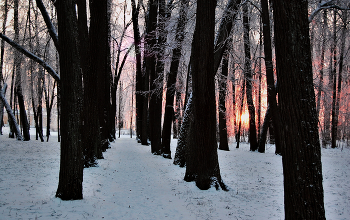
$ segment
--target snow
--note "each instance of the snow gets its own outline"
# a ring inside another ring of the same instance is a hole
[[[225,183],[230,188],[230,192],[218,191],[213,188],[206,191],[199,190],[193,182],[188,183],[183,180],[185,169],[172,164],[172,160],[165,159],[151,154],[149,146],[142,146],[128,136],[123,136],[115,141],[104,155],[105,159],[99,161],[99,167],[84,169],[83,187],[84,199],[76,201],[63,201],[54,197],[58,184],[59,162],[59,144],[56,137],[51,137],[48,143],[34,140],[33,135],[31,141],[25,142],[9,139],[6,131],[0,137],[0,219],[284,219],[283,194],[283,178],[281,157],[274,154],[274,146],[268,144],[266,154],[250,152],[248,144],[242,144],[240,149],[235,149],[235,143],[230,143],[231,151],[218,151],[222,177]],[[350,151],[348,147],[334,149],[322,149],[322,155],[326,217],[333,220],[342,219],[350,219],[350,178]],[[172,140],[172,157],[174,157],[176,140]]]

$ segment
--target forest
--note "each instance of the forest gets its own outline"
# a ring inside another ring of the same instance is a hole
[[[349,0],[293,0],[287,1],[269,0],[212,0],[208,1],[178,0],[123,0],[57,0],[1,0],[0,6],[1,40],[0,75],[0,131],[2,135],[4,126],[9,128],[9,138],[39,143],[59,141],[60,145],[59,181],[55,196],[63,200],[83,200],[83,171],[97,166],[111,147],[126,131],[139,145],[150,146],[150,152],[186,169],[183,181],[192,182],[201,190],[215,189],[225,191],[232,190],[221,176],[218,151],[232,151],[248,144],[251,152],[266,153],[267,144],[272,144],[275,154],[282,158],[285,219],[325,219],[324,194],[321,155],[321,150],[349,148],[350,128],[349,124],[350,42],[348,25],[350,5]],[[50,132],[58,132],[54,137]],[[171,147],[175,141],[176,148]]]

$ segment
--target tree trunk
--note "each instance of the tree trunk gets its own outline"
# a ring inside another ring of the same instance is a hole
[[[4,80],[3,73],[4,53],[4,49],[5,43],[3,39],[1,40],[0,59],[0,93],[3,89]],[[6,28],[7,17],[8,11],[8,2],[9,1],[5,0],[4,5],[3,21],[2,28],[2,33],[5,34]],[[1,100],[0,103],[0,135],[2,135],[3,120],[4,108],[4,104]]]
[[[321,50],[320,65],[319,69],[320,67],[319,73],[320,77],[318,86],[317,99],[317,107],[318,119],[320,115],[321,106],[321,102],[323,90],[323,86],[324,70],[325,51],[325,50],[327,38],[326,36],[327,20],[327,10],[324,10],[323,13],[323,17],[322,36],[321,34],[322,40]],[[323,139],[323,135],[322,133],[322,137]]]
[[[226,111],[226,92],[227,86],[228,66],[228,53],[223,55],[224,56],[222,60],[222,75],[220,80],[218,81],[220,82],[219,87],[219,132],[220,138],[219,149],[228,151],[229,150],[227,133],[226,116],[227,116]]]
[[[81,124],[80,122],[82,105],[81,100],[82,96],[81,75],[78,46],[77,22],[74,0],[56,1],[58,24],[58,29],[60,44],[59,50],[60,58],[60,70],[61,76],[60,89],[62,102],[61,105],[61,157],[59,178],[59,182],[56,196],[64,200],[74,200],[83,198],[82,189],[84,160],[81,142]]]
[[[157,18],[158,10],[157,12],[158,5],[156,0],[150,0],[148,3],[148,15],[146,18],[146,33],[147,31],[146,42],[145,60],[146,70],[146,78],[148,75],[150,80],[149,109],[149,119],[150,131],[151,151],[153,154],[160,155],[161,153],[160,127],[159,106],[159,102],[161,102],[160,96],[163,96],[159,93],[158,86],[156,80],[158,78],[156,70],[156,55],[155,51],[156,43],[156,36]]]
[[[276,138],[275,139],[276,150],[275,151],[276,154],[281,154],[282,147],[280,139],[282,138],[280,133],[281,121],[279,110],[277,105],[276,94],[277,94],[274,77],[273,67],[272,54],[271,40],[270,25],[269,6],[267,0],[261,0],[262,12],[263,33],[264,47],[266,73],[268,106],[270,106],[272,124],[275,129]],[[259,143],[259,145],[266,143]]]
[[[258,146],[257,141],[256,135],[255,114],[255,109],[252,94],[252,76],[251,63],[250,42],[250,38],[249,34],[250,28],[248,14],[248,3],[243,4],[243,15],[244,37],[244,42],[245,60],[244,71],[246,86],[246,93],[247,101],[249,116],[249,132],[250,150],[252,151],[256,151]]]
[[[232,27],[236,18],[238,9],[241,3],[241,0],[229,0],[227,4],[221,20],[219,28],[218,33],[215,39],[216,39],[214,53],[214,73],[216,74],[217,71],[220,65],[222,57],[224,53],[226,47],[227,41],[231,32]]]
[[[78,25],[79,41],[80,63],[82,69],[83,75],[84,92],[83,112],[82,138],[84,159],[84,167],[93,167],[97,165],[97,159],[102,159],[103,157],[101,147],[101,143],[98,102],[99,98],[96,91],[97,85],[97,73],[92,71],[92,63],[93,55],[91,51],[91,47],[94,47],[95,43],[96,32],[98,32],[98,27],[97,27],[93,17],[90,27],[91,38],[88,33],[87,16],[87,8],[85,0],[77,0],[78,12]],[[98,69],[96,66],[94,70]]]
[[[136,128],[137,140],[141,140],[142,129],[143,101],[143,97],[141,93],[142,89],[142,68],[141,61],[140,40],[140,36],[138,20],[140,5],[136,6],[135,0],[131,0],[132,8],[132,14],[133,30],[134,40],[136,59],[136,84],[135,88],[136,98]]]
[[[24,141],[28,141],[30,140],[29,125],[25,108],[23,92],[22,91],[22,84],[21,63],[21,55],[16,49],[15,54],[14,62],[16,78],[15,85],[15,93],[17,96],[19,106],[20,110],[20,117],[21,125],[23,129],[23,139]],[[14,0],[14,28],[15,32],[14,41],[18,43],[19,41],[19,34],[18,13],[18,4],[19,4],[18,0]]]
[[[184,30],[186,25],[187,19],[187,12],[188,8],[189,0],[181,0],[181,4],[177,26],[176,31],[175,39],[176,43],[176,47],[173,49],[172,58],[170,66],[170,71],[168,75],[167,81],[166,100],[164,117],[162,137],[162,144],[163,152],[168,152],[167,154],[171,156],[170,148],[171,136],[171,125],[173,121],[174,115],[174,110],[173,105],[174,101],[175,87],[178,71],[179,64],[181,56],[182,50],[182,43],[184,39]],[[175,137],[175,130],[174,135]]]
[[[260,132],[260,135],[258,145],[258,152],[263,153],[265,153],[265,145],[267,136],[267,132],[270,124],[271,114],[271,109],[269,105],[268,106],[265,115],[262,128]]]
[[[339,107],[340,100],[342,81],[342,74],[344,61],[345,43],[346,38],[347,22],[347,11],[343,11],[343,22],[341,38],[341,44],[339,61],[339,65],[338,82],[336,93],[336,98],[334,108],[334,114],[332,114],[332,148],[336,148],[337,147],[336,143],[338,131],[338,127]]]
[[[110,130],[110,110],[111,106],[110,101],[110,79],[111,75],[110,60],[110,32],[108,8],[109,8],[109,0],[96,1],[90,0],[90,29],[89,33],[91,61],[91,74],[96,76],[97,94],[92,97],[97,97],[97,105],[99,121],[101,142],[100,147],[102,151],[106,151],[109,147],[109,138],[111,137]]]
[[[193,140],[195,144],[190,144],[189,156],[186,160],[186,168],[185,181],[195,181],[198,188],[204,190],[208,189],[212,186],[226,190],[226,187],[221,178],[220,170],[218,160],[216,136],[216,115],[214,71],[214,41],[215,13],[216,1],[197,1],[196,25],[192,44],[192,53],[193,53],[191,66],[192,70],[193,106]]]
[[[244,101],[245,93],[245,87],[246,83],[245,80],[243,80],[241,94],[241,103],[239,113],[239,121],[238,130],[236,136],[236,141],[237,143],[236,148],[239,148],[241,133],[242,117]]]
[[[190,130],[191,124],[193,120],[193,110],[192,97],[192,93],[191,93],[186,104],[186,107],[184,112],[183,121],[180,128],[176,151],[174,161],[174,165],[178,165],[181,167],[185,167],[186,165],[186,159],[188,152],[188,138],[194,135],[192,130]]]
[[[8,102],[6,101],[4,93],[4,89],[5,91],[7,86],[5,83],[4,86],[3,90],[0,91],[0,97],[3,104],[4,102],[4,105],[8,115],[8,120],[11,128],[14,132],[16,134],[17,140],[23,140],[23,138],[20,131],[19,126],[16,121],[15,116]]]
[[[282,159],[284,179],[284,189],[285,219],[325,219],[324,200],[322,181],[322,172],[321,155],[318,131],[318,125],[313,80],[311,53],[311,48],[309,34],[308,11],[308,2],[303,0],[295,0],[285,1],[273,0],[275,40],[276,50],[276,59],[278,83],[278,99],[281,112],[281,120],[283,121],[282,132]]]

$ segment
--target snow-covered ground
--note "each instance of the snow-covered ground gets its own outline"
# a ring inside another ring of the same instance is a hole
[[[249,145],[241,143],[241,149],[236,149],[234,143],[230,145],[231,151],[219,151],[219,159],[222,177],[224,181],[230,188],[229,192],[212,190],[202,191],[197,188],[194,183],[188,183],[183,180],[185,169],[172,164],[172,160],[150,154],[150,147],[140,145],[128,136],[117,139],[104,154],[105,159],[99,161],[99,167],[84,169],[84,178],[83,187],[84,199],[77,201],[62,201],[54,196],[58,184],[59,162],[59,144],[56,137],[51,137],[49,143],[32,140],[27,143],[9,139],[6,131],[0,138],[0,219],[179,219],[284,219],[283,194],[283,179],[281,157],[274,154],[274,147],[267,144],[267,151],[264,155],[256,152],[249,152]],[[342,219],[350,219],[350,149],[346,147],[342,149],[322,149],[322,155],[326,217],[331,220]],[[172,156],[174,157],[176,140],[172,140]]]

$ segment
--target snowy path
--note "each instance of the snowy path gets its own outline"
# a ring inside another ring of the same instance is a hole
[[[0,220],[15,219],[190,219],[284,219],[283,200],[283,181],[281,157],[273,154],[274,148],[269,144],[266,153],[249,152],[248,144],[242,144],[240,149],[236,149],[231,145],[231,151],[218,151],[222,178],[231,190],[228,192],[212,190],[202,191],[197,188],[194,183],[188,183],[183,180],[185,169],[173,165],[172,161],[150,153],[150,146],[143,146],[126,136],[116,140],[104,154],[105,160],[99,160],[99,167],[84,169],[84,199],[77,201],[62,201],[54,197],[58,182],[59,162],[59,145],[53,137],[49,143],[43,143],[33,140],[29,142],[21,142],[10,139],[4,134],[0,139]],[[324,179],[326,215],[327,219],[342,220],[350,219],[350,212],[348,208],[350,204],[350,149],[346,148],[342,151],[338,149],[322,149],[322,156]],[[172,157],[175,152],[176,141],[172,141]]]

